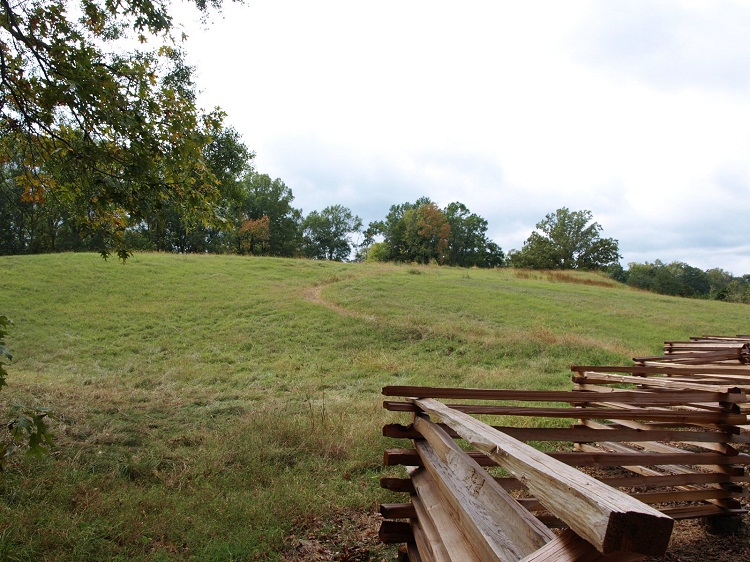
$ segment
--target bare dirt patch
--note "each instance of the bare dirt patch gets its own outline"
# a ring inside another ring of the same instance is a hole
[[[318,561],[359,562],[393,561],[396,555],[396,547],[383,545],[377,537],[381,519],[379,514],[362,510],[341,513],[328,520],[316,520],[288,537],[289,547],[282,559],[286,562]]]
[[[289,548],[284,554],[283,561],[288,562],[317,561],[350,562],[375,562],[395,560],[397,547],[380,544],[378,534],[381,518],[378,513],[361,510],[342,513],[329,520],[316,520],[288,537]],[[699,520],[676,521],[668,550],[665,556],[647,558],[644,562],[722,562],[727,560],[750,561],[750,513],[742,517],[742,524],[737,534],[723,535],[714,534]],[[745,507],[750,507],[750,502],[746,502]]]
[[[750,515],[745,515],[739,532],[732,535],[720,535],[712,534],[700,520],[685,520],[676,522],[667,553],[662,558],[648,558],[646,562],[715,562],[733,560],[738,562],[750,560]]]

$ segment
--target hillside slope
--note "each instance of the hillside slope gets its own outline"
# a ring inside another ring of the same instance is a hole
[[[322,527],[353,512],[368,513],[386,496],[377,486],[384,440],[379,429],[388,417],[381,407],[380,388],[386,384],[408,384],[532,388],[568,388],[570,364],[624,364],[634,355],[658,353],[662,341],[706,333],[750,333],[747,306],[667,297],[630,290],[593,274],[470,270],[429,267],[337,263],[230,256],[137,254],[124,265],[88,253],[0,258],[0,311],[16,322],[8,342],[14,354],[9,387],[0,393],[3,405],[19,401],[53,409],[58,446],[53,456],[41,462],[16,456],[0,487],[0,553],[13,560],[182,560],[279,559],[290,547],[288,535]]]

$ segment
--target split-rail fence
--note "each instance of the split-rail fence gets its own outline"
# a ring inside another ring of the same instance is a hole
[[[410,424],[387,424],[383,429],[384,436],[411,440],[411,447],[386,450],[383,464],[407,466],[407,478],[382,478],[382,487],[409,495],[409,502],[382,505],[381,540],[390,543],[404,543],[403,557],[413,562],[439,560],[557,561],[634,560],[665,554],[674,519],[701,517],[715,521],[738,521],[745,512],[739,498],[744,497],[750,456],[741,451],[750,441],[750,434],[746,433],[750,368],[739,349],[750,342],[733,340],[716,355],[715,337],[705,337],[688,348],[665,347],[665,356],[690,354],[691,362],[671,363],[667,359],[637,358],[633,367],[573,366],[573,391],[545,391],[411,387],[384,387],[383,395],[406,400],[385,400],[385,409],[410,415]],[[705,364],[695,362],[702,353]]]

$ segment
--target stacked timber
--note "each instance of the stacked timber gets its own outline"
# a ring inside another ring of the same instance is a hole
[[[698,337],[691,337],[689,341],[666,341],[664,347],[664,355],[660,356],[634,358],[635,363],[643,364],[703,365],[712,364],[726,365],[730,366],[740,364],[745,365],[750,364],[750,336],[741,335],[735,336],[715,336],[705,335]]]
[[[748,392],[750,388],[750,336],[700,336],[689,341],[665,341],[664,356],[634,358],[635,366],[573,366],[573,391],[544,391],[415,387],[385,387],[382,394],[406,400],[383,402],[388,411],[409,413],[411,424],[388,424],[382,429],[386,437],[411,440],[411,447],[386,450],[384,464],[407,466],[407,478],[381,478],[382,487],[409,495],[410,502],[380,506],[384,519],[380,534],[383,542],[404,543],[407,560],[423,560],[635,560],[665,552],[674,519],[703,518],[707,521],[736,522],[746,511],[740,501],[746,494],[750,436]],[[733,525],[713,525],[715,530],[731,530]],[[550,452],[544,453],[529,445],[530,441]]]
[[[666,547],[669,533],[661,520],[648,519],[659,513],[667,520],[702,517],[734,516],[744,513],[741,504],[750,456],[737,451],[750,440],[738,427],[747,423],[747,416],[738,408],[748,403],[744,389],[729,385],[692,383],[664,376],[663,367],[573,367],[576,391],[541,391],[415,387],[385,387],[384,395],[406,397],[406,401],[386,401],[384,405],[389,411],[411,413],[411,425],[387,424],[382,431],[388,437],[412,440],[412,447],[386,450],[384,464],[408,466],[408,478],[383,478],[380,485],[391,490],[410,494],[410,503],[384,505],[381,538],[386,542],[406,543],[410,560],[576,560],[637,559]],[[502,552],[476,528],[484,520],[499,534],[492,540],[510,550]],[[527,427],[541,418],[572,420],[568,427]],[[603,537],[598,531],[628,527],[633,535]],[[542,453],[525,443],[547,442],[554,452]],[[472,417],[478,415],[501,420],[503,424],[487,425]],[[569,529],[555,538],[547,532],[554,526]],[[589,503],[592,497],[609,499],[606,507]],[[464,451],[453,440],[463,440],[473,448]],[[631,515],[636,521],[621,522],[622,510]],[[507,473],[491,476],[492,467],[501,467]],[[573,468],[595,471],[596,479]],[[527,544],[518,537],[535,537]],[[444,404],[435,398],[458,401]],[[524,495],[513,499],[508,492]],[[577,554],[561,555],[566,549]],[[491,558],[484,549],[496,552]],[[638,521],[650,521],[642,528]]]
[[[665,553],[674,520],[637,499],[574,468],[578,464],[607,466],[633,460],[630,456],[577,452],[544,453],[522,441],[586,441],[599,431],[584,427],[558,428],[537,428],[487,425],[469,414],[512,416],[545,416],[578,418],[582,410],[577,408],[488,405],[486,401],[578,402],[579,392],[542,392],[412,387],[385,387],[384,395],[407,397],[407,401],[385,401],[388,410],[412,413],[411,425],[388,424],[383,428],[386,436],[413,440],[411,448],[386,450],[384,464],[407,466],[408,478],[383,478],[381,486],[411,495],[408,503],[382,505],[384,520],[379,534],[384,542],[405,543],[409,560],[518,560],[531,561],[636,560]],[[433,398],[450,398],[485,402],[480,404],[445,404]],[[494,476],[486,469],[498,466],[507,471],[508,476]],[[517,499],[509,493],[513,490],[525,489],[527,498]],[[474,449],[466,451],[453,440],[462,439]],[[566,530],[556,535],[549,527],[562,527]],[[621,398],[628,403],[631,394],[623,392]]]
[[[735,516],[745,513],[739,498],[745,497],[746,467],[750,462],[750,456],[738,450],[750,444],[750,437],[741,430],[747,423],[747,387],[735,384],[722,368],[660,364],[659,366],[611,367],[572,366],[577,391],[593,397],[579,407],[583,409],[610,409],[608,414],[594,420],[588,413],[579,419],[578,425],[601,432],[595,441],[575,443],[581,452],[630,455],[633,460],[619,465],[634,476],[609,480],[615,486],[627,487],[631,481],[644,485],[633,496],[652,504],[661,504],[660,511],[676,518]],[[632,394],[631,402],[623,402],[619,397],[623,392]],[[705,371],[720,371],[719,376]],[[745,366],[744,377],[750,374]]]
[[[687,341],[666,341],[664,345],[664,355],[653,357],[637,357],[632,359],[637,365],[650,368],[640,372],[644,376],[661,376],[686,383],[711,384],[730,384],[750,392],[750,335],[724,336],[703,335],[698,337],[692,337]],[[742,412],[750,412],[750,405],[741,403],[739,407]],[[750,431],[750,426],[744,424],[743,431]]]

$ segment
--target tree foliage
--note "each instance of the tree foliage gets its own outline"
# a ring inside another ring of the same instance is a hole
[[[448,265],[467,267],[499,267],[504,265],[505,257],[501,248],[495,243],[487,238],[488,223],[484,218],[471,212],[465,205],[459,202],[453,202],[448,205],[444,211],[450,228],[450,235],[447,240],[449,249],[447,261]]]
[[[122,2],[111,0],[36,0],[32,2],[0,0],[0,164],[14,166],[16,186],[25,202],[41,205],[53,199],[67,202],[83,234],[95,234],[103,256],[115,251],[122,257],[128,256],[123,236],[127,225],[147,219],[155,210],[167,205],[178,207],[183,215],[204,223],[212,221],[218,182],[203,154],[224,116],[219,110],[207,114],[197,109],[191,68],[185,65],[183,52],[171,34],[173,26],[166,1]],[[207,9],[207,0],[197,0],[198,8]]]
[[[240,210],[243,225],[249,220],[257,221],[267,217],[269,234],[266,244],[254,247],[251,253],[258,255],[267,255],[285,257],[291,257],[299,255],[301,244],[301,228],[302,214],[300,210],[293,207],[292,203],[294,196],[291,189],[280,179],[272,179],[266,174],[250,173],[241,181],[242,197],[242,204]]]
[[[218,220],[204,221],[179,206],[168,201],[150,210],[147,216],[129,229],[128,245],[137,249],[165,251],[203,253],[207,252],[220,253],[228,251],[232,234],[237,228],[245,193],[241,184],[243,178],[252,171],[251,163],[254,155],[241,140],[238,132],[232,128],[217,127],[211,134],[211,141],[202,149],[203,159],[216,181],[217,193],[212,205],[212,213]]]
[[[353,214],[351,210],[341,205],[327,206],[322,212],[313,211],[302,221],[303,244],[302,249],[305,256],[315,259],[323,259],[341,261],[348,259],[351,254],[354,243],[352,235],[361,231],[363,224],[361,218]]]
[[[405,217],[407,224],[407,240],[414,254],[416,262],[426,264],[434,261],[440,264],[445,263],[448,250],[448,240],[451,230],[446,216],[434,203],[430,202],[408,211]]]
[[[524,243],[523,248],[519,251],[511,251],[509,257],[512,267],[539,269],[603,269],[617,262],[620,258],[618,241],[611,238],[601,238],[599,234],[603,228],[596,222],[592,222],[593,218],[591,211],[572,211],[564,207],[548,215],[536,225],[536,229]]]
[[[452,203],[442,210],[428,198],[424,197],[413,203],[405,203],[391,206],[389,212],[384,221],[372,222],[365,235],[379,234],[383,236],[383,246],[377,248],[376,255],[386,261],[446,264],[465,267],[494,267],[503,265],[504,255],[500,247],[486,237],[487,223],[484,219],[470,212],[466,206],[458,202]]]
[[[268,252],[270,248],[269,245],[271,235],[270,222],[269,216],[265,215],[258,219],[246,219],[239,229],[238,237],[239,241],[239,253],[253,255],[257,254],[261,255]]]
[[[731,274],[721,269],[716,268],[704,271],[683,262],[676,261],[666,264],[657,259],[652,263],[630,263],[628,269],[618,274],[617,279],[632,287],[662,294],[692,298],[706,298],[725,301],[750,303],[750,275],[735,277]]]

